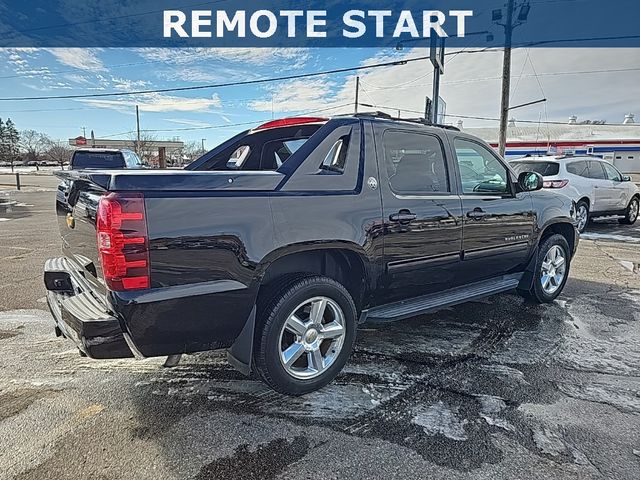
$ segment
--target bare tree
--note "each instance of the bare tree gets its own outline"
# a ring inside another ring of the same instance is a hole
[[[25,155],[28,162],[38,162],[44,151],[48,148],[52,141],[46,134],[32,130],[25,130],[20,133],[20,148]]]
[[[72,149],[64,142],[59,142],[51,141],[48,146],[45,155],[50,159],[60,165],[61,169],[64,169],[64,164],[69,162],[71,158],[72,153]]]
[[[185,143],[184,143],[183,147],[178,149],[172,150],[169,155],[169,158],[172,164],[176,166],[183,166],[188,164],[202,155],[201,145],[200,142],[194,141],[190,141]],[[177,137],[174,141],[180,141]]]
[[[134,149],[136,153],[143,161],[147,163],[151,163],[151,159],[157,154],[157,149],[151,145],[157,141],[157,137],[147,132],[141,131],[140,136],[139,142],[135,133],[130,137],[133,141],[135,146]]]

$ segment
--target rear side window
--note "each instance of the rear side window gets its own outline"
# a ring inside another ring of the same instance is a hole
[[[400,195],[405,194],[426,195],[436,193],[445,193],[450,191],[447,172],[442,144],[438,138],[433,135],[399,131],[386,131],[383,137],[383,143],[385,162],[389,180],[389,184],[393,192]]]
[[[588,164],[589,174],[589,178],[594,179],[607,179],[603,168],[600,162],[594,161],[589,161]]]
[[[100,169],[121,168],[125,167],[122,153],[118,152],[75,152],[72,161],[72,168],[77,169]]]
[[[524,172],[534,172],[538,173],[544,177],[547,176],[553,176],[558,175],[559,171],[559,164],[556,162],[552,162],[534,161],[528,162],[522,161],[519,161],[511,163],[512,166],[518,174]]]
[[[588,173],[588,167],[586,161],[578,161],[572,162],[567,164],[566,168],[568,173],[588,178],[589,174]]]

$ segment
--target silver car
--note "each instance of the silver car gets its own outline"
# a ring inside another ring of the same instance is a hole
[[[622,174],[611,164],[597,157],[587,156],[547,156],[543,157],[528,157],[515,160],[509,162],[516,172],[533,171],[542,175],[544,180],[544,188],[554,189],[576,201],[577,207],[578,230],[583,233],[590,218],[609,216],[620,216],[619,223],[630,225],[635,223],[638,216],[640,200],[640,190],[636,184],[632,182],[630,177]]]

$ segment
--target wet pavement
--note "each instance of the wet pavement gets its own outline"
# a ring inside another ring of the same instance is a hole
[[[244,378],[228,366],[221,352],[186,356],[176,369],[161,368],[163,359],[98,361],[81,358],[69,342],[53,336],[50,315],[44,311],[42,287],[32,282],[32,263],[23,263],[24,282],[0,290],[12,294],[1,298],[0,332],[0,478],[154,478],[240,479],[263,478],[599,478],[640,479],[640,281],[634,267],[639,248],[633,241],[601,238],[582,241],[565,292],[555,304],[541,306],[525,303],[519,296],[507,294],[395,323],[365,325],[359,330],[355,353],[338,379],[321,391],[296,399],[277,394],[256,380]],[[48,194],[34,192],[17,199],[26,206],[21,216],[0,224],[1,286],[11,282],[6,273],[21,264],[11,251],[21,230],[33,223],[43,231],[18,245],[30,249],[30,257],[56,254],[47,232],[56,228],[42,204]],[[639,226],[610,234],[640,239]],[[619,226],[602,224],[592,229],[606,236]]]

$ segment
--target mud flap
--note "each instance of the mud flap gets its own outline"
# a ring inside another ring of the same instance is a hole
[[[525,293],[531,291],[534,283],[536,274],[535,269],[538,257],[538,247],[536,246],[533,254],[526,268],[518,286],[517,290]]]
[[[256,306],[254,305],[246,322],[242,330],[232,346],[227,351],[227,360],[234,368],[244,375],[249,376],[251,371],[251,366],[256,314]]]

